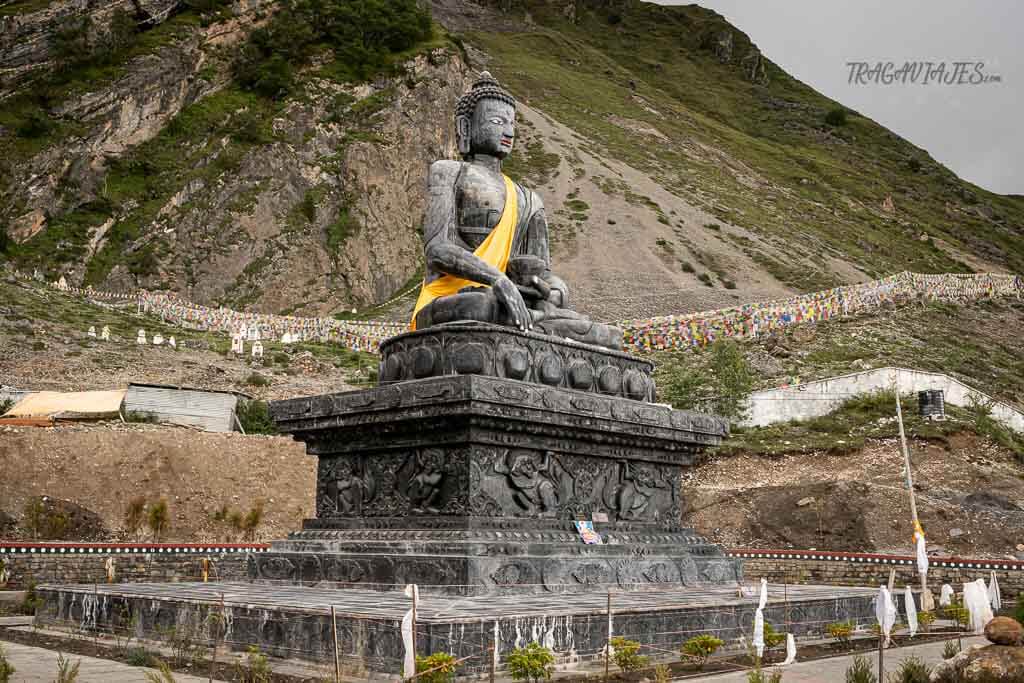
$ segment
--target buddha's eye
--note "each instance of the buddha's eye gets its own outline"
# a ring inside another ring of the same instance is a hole
[[[491,123],[495,125],[502,125],[504,124],[504,120],[499,117],[495,117],[490,119],[490,123]]]

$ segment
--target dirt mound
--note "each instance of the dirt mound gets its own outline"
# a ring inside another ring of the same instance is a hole
[[[911,552],[913,531],[898,439],[877,439],[843,454],[814,451],[772,457],[745,453],[718,457],[699,466],[682,486],[685,500],[684,522],[706,536],[729,547],[788,548],[857,551]],[[992,442],[968,431],[942,439],[910,441],[919,516],[928,536],[929,550],[962,555],[1006,556],[1024,541],[1024,488],[1020,485],[1024,468],[1012,454]]]
[[[0,443],[0,499],[7,513],[20,515],[19,534],[25,540],[32,538],[32,525],[25,522],[23,511],[38,509],[40,538],[72,540],[152,540],[145,523],[133,534],[125,530],[129,502],[138,496],[150,504],[163,499],[168,505],[169,527],[159,540],[207,542],[242,541],[242,532],[231,525],[232,512],[248,513],[259,502],[263,502],[263,520],[256,530],[256,539],[279,538],[300,527],[302,519],[312,515],[315,480],[315,459],[305,455],[303,446],[287,438],[203,433],[185,428],[136,424],[109,423],[92,425],[69,425],[52,428],[17,428],[3,434]]]
[[[43,495],[30,498],[25,506],[20,528],[21,534],[31,539],[43,541],[55,540],[78,541],[100,541],[110,537],[110,532],[98,514],[71,501]]]

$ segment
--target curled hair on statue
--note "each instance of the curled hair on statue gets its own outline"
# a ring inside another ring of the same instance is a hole
[[[497,80],[488,72],[484,71],[474,83],[471,89],[459,98],[455,111],[456,131],[456,140],[459,153],[464,159],[470,155],[472,142],[472,120],[477,106],[480,101],[487,99],[493,99],[510,105],[515,110],[516,102],[512,95],[501,87]]]

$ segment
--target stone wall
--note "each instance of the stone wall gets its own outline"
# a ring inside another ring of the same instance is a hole
[[[262,551],[265,546],[198,547],[178,546],[109,547],[80,545],[68,546],[47,545],[31,548],[27,546],[0,548],[0,590],[24,590],[30,583],[43,584],[108,584],[108,562],[112,563],[112,583],[203,581],[204,559],[208,580],[234,581],[246,579],[246,559],[249,553]]]
[[[743,576],[746,582],[758,581],[762,577],[772,584],[811,584],[845,586],[876,587],[887,582],[891,570],[896,569],[896,587],[907,585],[917,586],[919,582],[915,558],[904,556],[852,553],[825,553],[813,551],[783,551],[743,550],[729,552],[728,556],[742,560]],[[964,558],[930,558],[929,583],[933,592],[937,595],[942,584],[948,583],[958,592],[962,590],[962,584],[980,578],[987,580],[995,570],[1004,600],[1013,600],[1024,588],[1024,562],[1005,560],[988,560]]]

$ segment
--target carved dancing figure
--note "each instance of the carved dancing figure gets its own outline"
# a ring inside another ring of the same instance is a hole
[[[622,332],[617,328],[591,321],[569,307],[568,286],[551,271],[547,223],[543,203],[536,193],[512,181],[501,172],[502,161],[511,153],[515,137],[516,101],[489,73],[483,72],[467,94],[461,96],[456,109],[456,138],[462,161],[442,160],[432,163],[428,174],[429,196],[424,228],[426,273],[410,326],[421,330],[439,324],[462,321],[478,321],[505,325],[618,350],[622,348]]]
[[[445,475],[443,450],[428,448],[410,455],[399,471],[399,488],[412,504],[414,511],[437,513],[443,505]]]
[[[647,466],[636,466],[627,461],[621,461],[620,466],[620,477],[619,486],[615,496],[615,506],[621,520],[635,520],[644,518],[647,514],[649,503],[657,492],[657,486]]]

